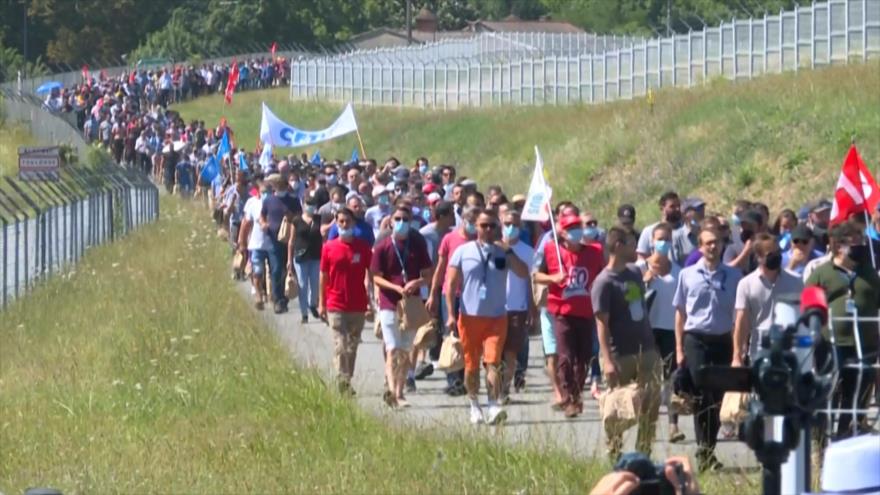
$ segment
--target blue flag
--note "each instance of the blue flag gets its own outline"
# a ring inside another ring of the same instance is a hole
[[[352,152],[351,156],[350,161],[351,162],[357,163],[359,160],[359,155],[357,147],[355,147]]]
[[[231,149],[230,144],[228,138],[228,129],[223,135],[217,153],[217,160],[220,161],[222,160],[224,156],[231,153]]]
[[[246,158],[245,153],[240,153],[239,156],[239,166],[240,170],[247,172],[249,168]]]
[[[209,155],[200,173],[200,180],[208,182],[212,182],[220,172],[219,169],[219,165],[215,156]]]
[[[319,165],[321,162],[321,156],[319,151],[316,151],[311,158],[310,161],[312,164]]]

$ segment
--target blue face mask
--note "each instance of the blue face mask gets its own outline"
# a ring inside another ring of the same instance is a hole
[[[417,230],[420,229],[421,225],[421,223],[417,220],[413,219],[410,223],[410,227]]]
[[[519,235],[519,228],[514,225],[507,225],[509,226],[504,226],[503,233],[504,238],[509,239],[518,239]]]
[[[587,239],[591,240],[595,240],[598,239],[599,235],[599,229],[596,227],[587,227],[584,231],[583,236]]]
[[[431,211],[428,209],[426,209],[422,211],[422,217],[426,222],[430,222],[431,220]]]
[[[305,209],[305,212],[308,214],[312,215],[316,213],[316,209],[315,206],[307,205]]]
[[[419,170],[422,175],[423,175],[428,172],[429,168],[427,165],[423,165],[419,167]]]
[[[267,192],[262,192],[261,195],[261,200],[265,201],[269,196],[269,193]]]
[[[583,229],[579,228],[574,228],[566,231],[571,242],[576,243],[580,242],[584,238],[584,233]]]
[[[654,251],[663,256],[668,256],[671,248],[669,241],[665,240],[659,240],[654,242]]]
[[[388,206],[390,203],[390,199],[388,195],[382,194],[378,199],[378,204],[382,206]]]
[[[349,228],[349,229],[338,228],[338,233],[341,238],[345,239],[349,239],[353,237],[353,229]]]
[[[394,222],[393,229],[394,234],[402,234],[408,231],[410,227],[410,223],[405,221],[397,221],[399,222]]]
[[[475,235],[476,233],[476,225],[472,223],[466,221],[465,226],[465,232],[469,235]]]

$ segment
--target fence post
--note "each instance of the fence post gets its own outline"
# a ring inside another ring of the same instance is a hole
[[[850,35],[849,8],[849,2],[844,4],[844,45],[845,65],[848,65],[850,52],[850,45],[849,41]],[[797,12],[797,4],[795,7],[795,12]]]
[[[768,21],[766,11],[763,18],[763,41],[762,74],[766,75],[768,65],[767,60],[769,52],[768,33],[767,23]]]
[[[868,30],[867,21],[868,12],[867,7],[867,0],[862,0],[862,56],[863,62],[866,62],[868,57],[868,41],[867,28]],[[813,14],[815,17],[815,10]]]
[[[813,0],[810,9],[810,53],[811,69],[815,68],[816,56],[816,15],[815,6],[816,2]]]
[[[800,63],[799,53],[800,49],[799,26],[799,5],[795,2],[794,9],[794,53],[795,65],[794,69],[796,73],[799,69]]]

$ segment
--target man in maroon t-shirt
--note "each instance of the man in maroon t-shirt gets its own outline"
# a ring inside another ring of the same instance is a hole
[[[558,249],[553,241],[547,242],[540,268],[534,275],[535,283],[549,286],[547,308],[552,320],[559,358],[557,373],[561,387],[563,410],[567,418],[573,418],[582,412],[583,406],[581,399],[592,349],[592,336],[595,326],[590,291],[594,279],[603,268],[604,261],[601,249],[595,245],[582,245],[583,223],[577,214],[565,214],[559,220],[559,232],[560,244]]]
[[[344,393],[354,394],[351,384],[357,351],[363,329],[368,305],[367,286],[367,275],[372,255],[370,246],[366,241],[354,237],[355,218],[351,210],[344,208],[335,213],[339,234],[338,238],[324,243],[321,254],[320,267],[318,311],[322,319],[328,322],[334,333],[334,341],[335,347],[334,362],[338,375],[339,390]]]
[[[431,274],[432,266],[425,239],[411,224],[412,214],[409,207],[399,204],[391,213],[392,235],[380,240],[375,246],[370,270],[373,276],[373,282],[379,290],[379,316],[386,353],[386,364],[385,369],[388,388],[384,398],[387,404],[392,407],[404,407],[408,405],[403,395],[407,372],[410,368],[409,357],[412,350],[415,334],[414,329],[401,329],[397,306],[402,297],[419,296],[421,287],[427,284]]]

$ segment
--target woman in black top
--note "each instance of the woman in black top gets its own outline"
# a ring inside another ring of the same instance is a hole
[[[293,232],[288,245],[288,270],[295,269],[299,287],[299,303],[303,323],[307,323],[309,310],[315,318],[319,317],[317,312],[318,292],[321,253],[323,240],[320,228],[321,220],[317,213],[318,203],[313,197],[306,200],[303,214],[295,219],[293,223]]]

